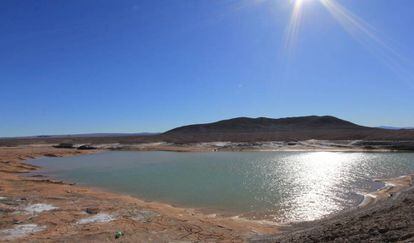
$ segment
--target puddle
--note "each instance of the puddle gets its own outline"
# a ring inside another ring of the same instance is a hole
[[[22,225],[18,225],[11,229],[0,230],[0,239],[5,240],[11,240],[27,236],[27,235],[42,231],[46,229],[46,226],[39,226],[35,224],[26,224]]]
[[[98,223],[104,223],[109,222],[115,220],[115,217],[112,215],[107,214],[103,213],[101,213],[94,216],[86,218],[80,219],[77,223],[77,224],[81,224]]]

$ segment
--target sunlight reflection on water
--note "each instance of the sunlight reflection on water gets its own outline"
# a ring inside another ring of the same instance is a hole
[[[344,202],[342,192],[337,189],[353,177],[352,172],[358,165],[358,162],[364,160],[364,154],[360,153],[315,152],[310,153],[303,153],[293,154],[286,156],[281,159],[279,155],[275,156],[274,161],[263,166],[263,163],[258,163],[257,167],[263,179],[262,188],[266,191],[271,193],[283,191],[279,201],[273,201],[274,205],[278,210],[271,212],[266,216],[281,221],[299,221],[319,219],[323,216],[342,209]],[[268,194],[269,201],[272,201],[272,195]],[[260,200],[266,200],[266,198],[260,198]]]
[[[135,195],[144,199],[165,202],[185,207],[190,207],[233,215],[239,215],[250,218],[273,220],[282,223],[318,219],[326,215],[356,206],[362,199],[361,193],[365,193],[374,189],[373,177],[392,177],[414,172],[414,153],[355,153],[333,152],[259,152],[180,153],[164,152],[107,152],[99,154],[85,156],[62,158],[45,158],[33,160],[33,163],[47,168],[49,173],[60,178],[87,185],[98,186],[119,192]]]
[[[323,152],[317,152],[305,154],[297,155],[293,159],[298,162],[290,165],[294,168],[288,171],[291,173],[288,177],[292,179],[289,181],[295,185],[289,201],[282,200],[281,207],[286,207],[280,211],[286,219],[305,220],[309,220],[316,219],[340,209],[342,206],[335,194],[337,193],[335,190],[340,183],[343,177],[349,176],[349,173],[352,169],[354,164],[361,160],[362,154]]]

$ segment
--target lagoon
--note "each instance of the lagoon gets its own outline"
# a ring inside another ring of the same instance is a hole
[[[109,151],[96,154],[61,158],[41,158],[28,161],[43,168],[38,173],[88,186],[99,187],[108,190],[131,195],[147,200],[162,202],[183,207],[195,208],[206,212],[257,219],[271,220],[280,223],[288,223],[318,219],[324,216],[357,206],[363,199],[364,194],[382,187],[382,183],[373,181],[374,178],[390,178],[414,172],[414,153],[397,153],[321,152],[214,152],[198,153]]]

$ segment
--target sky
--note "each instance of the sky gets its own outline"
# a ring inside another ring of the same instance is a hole
[[[351,19],[337,17],[319,0],[304,0],[300,2],[301,21],[292,32],[292,13],[298,3],[290,0],[106,0],[29,0],[25,1],[1,0],[0,8],[0,137],[57,134],[116,132],[162,132],[180,125],[209,122],[241,116],[256,117],[281,117],[311,115],[331,115],[367,126],[414,126],[414,30],[412,32],[414,0],[337,0],[333,2],[346,10]]]

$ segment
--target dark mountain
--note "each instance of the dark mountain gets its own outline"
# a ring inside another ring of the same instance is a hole
[[[369,129],[369,128],[357,125],[353,123],[330,116],[307,116],[303,117],[296,117],[275,119],[262,117],[258,118],[251,118],[243,117],[220,121],[212,123],[191,125],[176,128],[166,132],[165,134],[180,134],[203,133],[216,133],[251,132],[251,133],[258,132],[270,132],[287,131],[300,130],[323,129]]]
[[[243,117],[220,121],[211,123],[191,125],[176,128],[162,134],[163,140],[174,142],[181,142],[185,143],[190,142],[227,141],[253,142],[256,141],[273,141],[306,140],[310,139],[331,140],[410,140],[414,140],[414,131],[403,130],[395,131],[384,129],[361,126],[332,116],[306,116],[302,117],[296,117],[275,119],[262,117],[258,118],[251,118]]]

